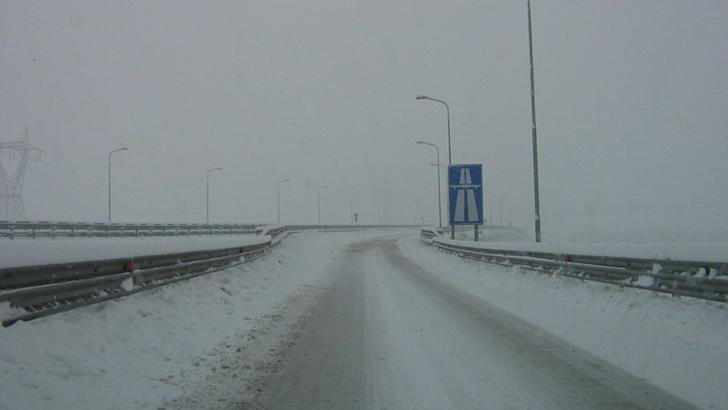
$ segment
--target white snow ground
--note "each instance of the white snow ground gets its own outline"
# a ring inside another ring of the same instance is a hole
[[[333,250],[347,243],[377,235],[373,232],[311,233],[291,235],[268,255],[253,262],[172,285],[29,322],[20,322],[8,328],[0,328],[0,409],[99,409],[158,408],[173,398],[181,396],[207,375],[226,368],[220,358],[255,338],[256,319],[273,314],[294,295],[323,283]],[[200,394],[219,395],[216,386],[209,386]],[[230,377],[243,377],[237,369]]]
[[[0,268],[45,264],[73,262],[108,259],[135,256],[225,248],[241,246],[267,242],[271,238],[267,236],[245,235],[221,235],[215,236],[153,237],[131,238],[64,238],[52,239],[48,238],[30,239],[0,239]]]
[[[427,246],[414,236],[398,241],[403,253],[432,273],[465,291],[520,317],[562,339],[661,388],[704,408],[728,409],[728,306],[719,303],[672,296],[561,277],[541,274],[516,268],[507,268],[457,257]]]

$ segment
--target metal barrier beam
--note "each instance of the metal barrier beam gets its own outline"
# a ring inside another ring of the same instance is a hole
[[[535,271],[613,284],[618,286],[635,288],[728,303],[728,262],[671,260],[666,259],[613,257],[607,256],[525,251],[482,248],[444,239],[439,233],[431,229],[422,229],[420,234],[423,241],[437,248],[463,257],[506,266],[518,266]],[[643,278],[650,278],[646,285]]]
[[[263,242],[255,244],[228,248],[93,261],[0,269],[0,303],[7,302],[18,313],[14,316],[3,320],[3,325],[8,326],[19,320],[29,320],[127,295],[213,272],[238,264],[248,262],[263,256],[288,233],[310,230],[341,231],[404,227],[393,225],[292,225],[286,226],[255,227]],[[119,224],[98,224],[104,228],[121,229]],[[147,225],[143,228],[148,232],[151,226]]]

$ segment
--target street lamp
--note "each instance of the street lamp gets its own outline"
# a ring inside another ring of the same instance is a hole
[[[110,224],[112,220],[111,201],[111,159],[113,154],[119,152],[123,151],[127,151],[129,149],[126,147],[122,147],[111,151],[108,155],[108,221]]]
[[[219,167],[215,167],[217,168],[209,169],[206,173],[206,222],[208,225],[210,221],[209,214],[210,203],[209,196],[209,181],[210,173],[223,170],[223,168]]]
[[[452,165],[451,144],[451,135],[450,116],[450,112],[449,105],[445,101],[438,99],[422,95],[418,95],[415,100],[427,100],[443,104],[446,107],[447,111],[448,138],[448,165]]]
[[[292,181],[291,180],[290,178],[286,178],[277,182],[277,196],[276,194],[277,201],[277,224],[280,224],[280,187],[281,183],[288,182]]]
[[[439,228],[442,228],[441,201],[441,190],[440,179],[441,181],[440,172],[440,166],[439,147],[436,145],[428,142],[422,141],[417,141],[417,144],[427,145],[433,147],[436,151],[437,161],[436,166],[437,164],[437,190],[438,212],[438,222]]]
[[[350,199],[350,209],[351,223],[353,224],[355,223],[354,214],[353,202],[354,196],[360,193],[359,191],[352,193]]]
[[[530,73],[531,97],[532,136],[533,171],[534,179],[535,222],[535,238],[537,243],[541,241],[541,224],[540,215],[539,192],[538,162],[537,139],[537,135],[535,103],[535,96],[533,54],[533,48],[531,16],[531,2],[528,0],[528,23],[529,45]]]
[[[318,223],[320,226],[321,222],[321,191],[329,187],[328,185],[324,185],[324,186],[319,187],[318,192]]]
[[[448,137],[448,165],[452,165],[451,140],[450,110],[449,105],[444,101],[439,99],[433,98],[423,95],[418,95],[415,100],[427,100],[435,102],[442,104],[446,107],[447,113]],[[455,231],[454,226],[451,225],[451,239],[454,239],[455,235],[454,236]]]

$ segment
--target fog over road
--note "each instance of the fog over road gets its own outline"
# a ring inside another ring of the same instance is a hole
[[[347,408],[434,409],[457,408],[521,409],[528,408],[553,409],[576,408],[603,409],[626,408],[690,408],[685,402],[595,358],[498,308],[447,284],[400,253],[396,236],[356,242],[343,248],[332,267],[335,276],[273,380],[259,398],[257,405],[263,408]]]

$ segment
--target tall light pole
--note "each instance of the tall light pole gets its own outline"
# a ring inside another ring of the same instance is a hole
[[[319,187],[318,192],[318,223],[320,226],[321,222],[321,191],[329,187],[328,185],[324,185],[324,186]]]
[[[497,198],[496,204],[498,208],[498,224],[503,227],[503,202],[502,198]]]
[[[277,202],[277,224],[280,224],[280,189],[281,183],[288,182],[292,181],[291,180],[290,178],[286,178],[277,182],[277,196],[276,194]]]
[[[529,44],[530,72],[531,98],[532,135],[533,168],[534,180],[535,219],[535,236],[536,242],[541,242],[541,226],[540,215],[539,192],[538,166],[537,135],[535,101],[534,70],[533,57],[533,48],[531,14],[531,2],[528,0],[528,22]]]
[[[426,145],[433,147],[436,151],[437,161],[436,163],[437,167],[437,191],[438,213],[438,222],[439,228],[442,228],[441,201],[441,191],[440,163],[439,148],[437,145],[423,141],[417,141],[417,144],[421,144]]]
[[[444,101],[439,99],[433,98],[423,95],[418,95],[415,100],[427,100],[443,104],[446,108],[447,112],[448,139],[448,166],[452,164],[451,136],[450,112],[449,105]],[[454,239],[455,235],[454,234],[454,226],[451,225],[451,239]],[[448,208],[449,211],[449,205]]]
[[[108,155],[108,221],[110,224],[112,220],[111,199],[111,159],[113,154],[119,152],[123,151],[127,151],[129,149],[126,147],[122,147],[111,151]]]
[[[354,211],[353,202],[354,196],[360,193],[359,191],[352,193],[350,199],[350,209],[351,223],[354,224],[355,222],[354,215]]]
[[[443,104],[446,108],[447,112],[448,139],[448,165],[452,165],[451,144],[451,135],[450,116],[450,112],[449,105],[445,101],[438,99],[422,95],[418,95],[415,100],[427,100]]]
[[[209,212],[210,205],[209,194],[209,181],[210,173],[223,170],[223,168],[219,167],[215,167],[217,168],[209,169],[206,173],[206,222],[208,225],[210,221]]]

